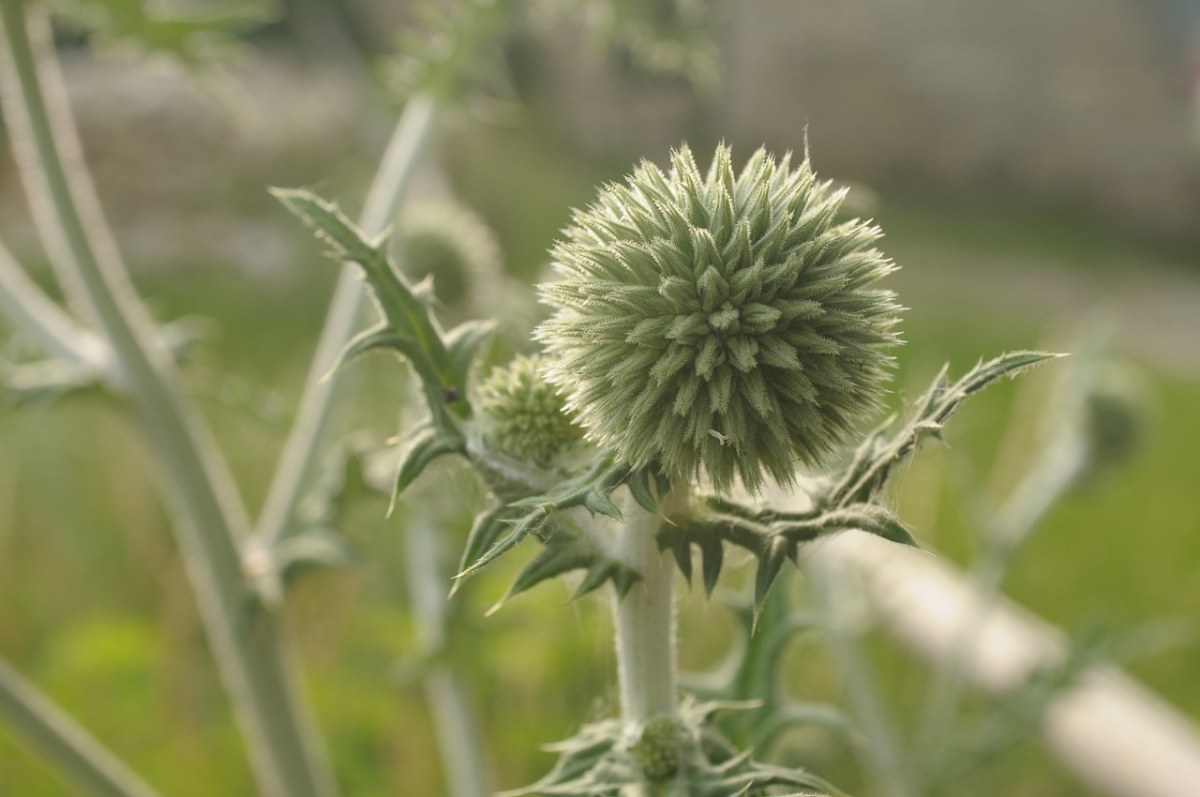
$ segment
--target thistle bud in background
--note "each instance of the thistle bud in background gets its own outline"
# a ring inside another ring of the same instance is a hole
[[[469,208],[456,202],[443,200],[418,204],[404,211],[397,223],[393,243],[399,266],[406,276],[415,283],[429,276],[433,277],[434,293],[440,303],[455,314],[468,315],[493,311],[489,305],[504,281],[503,262],[500,247],[489,225]]]
[[[700,171],[686,146],[673,153],[669,172],[645,162],[623,183],[607,186],[591,206],[578,212],[551,254],[561,280],[541,287],[542,297],[555,311],[535,332],[550,358],[547,377],[566,394],[567,408],[591,439],[635,466],[656,465],[680,482],[706,478],[720,491],[730,490],[738,480],[756,491],[768,477],[789,483],[798,464],[815,467],[845,442],[862,417],[878,408],[887,379],[899,310],[892,293],[874,285],[895,266],[875,247],[881,230],[860,220],[836,221],[845,192],[817,179],[806,159],[793,166],[789,155],[778,161],[761,149],[735,174],[730,148],[720,145],[706,174]]]
[[[1090,481],[1128,462],[1145,443],[1152,401],[1146,378],[1134,368],[1124,364],[1110,362],[1104,366],[1082,398],[1082,416],[1081,423],[1086,453],[1085,462],[1081,476],[1084,481]]]

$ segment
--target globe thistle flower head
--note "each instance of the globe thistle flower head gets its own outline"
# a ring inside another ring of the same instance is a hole
[[[567,406],[592,440],[636,466],[656,464],[681,481],[707,477],[718,490],[728,490],[738,481],[756,491],[768,476],[789,483],[798,462],[813,467],[844,442],[862,416],[877,409],[891,361],[887,351],[899,341],[893,330],[900,309],[889,292],[875,287],[876,282],[895,266],[874,245],[882,233],[869,223],[835,219],[845,193],[816,178],[807,158],[793,167],[789,155],[778,161],[760,149],[738,174],[733,169],[730,149],[722,144],[706,174],[701,172],[686,145],[673,153],[669,172],[644,161],[624,183],[605,186],[592,206],[578,212],[551,254],[560,281],[541,286],[541,296],[555,311],[535,332],[552,359],[547,374],[567,397]]]
[[[458,312],[470,312],[489,305],[502,283],[503,265],[499,245],[487,223],[469,208],[453,201],[443,200],[438,202],[421,204],[406,210],[397,222],[393,243],[401,269],[410,280],[418,282],[432,274],[435,295],[444,306]]]
[[[564,411],[564,400],[558,389],[545,380],[544,372],[545,358],[540,356],[518,356],[507,364],[494,369],[478,388],[476,402],[484,438],[491,444],[511,455],[543,465],[549,465],[556,456],[570,448],[582,438],[582,430],[574,424]]]

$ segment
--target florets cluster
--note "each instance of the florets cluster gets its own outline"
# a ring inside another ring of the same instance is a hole
[[[564,400],[558,389],[546,381],[544,373],[545,358],[539,356],[518,356],[507,364],[494,369],[482,383],[477,392],[477,405],[484,436],[487,441],[501,450],[519,458],[532,460],[540,464],[550,464],[555,457],[577,443],[582,438],[582,430],[571,421],[564,411]]]
[[[785,482],[793,478],[797,461],[813,466],[844,441],[863,414],[875,410],[883,392],[898,310],[891,292],[872,286],[895,267],[874,245],[882,232],[861,221],[835,221],[845,193],[817,180],[806,158],[792,169],[789,155],[777,161],[760,149],[736,176],[728,147],[720,146],[706,175],[701,173],[686,146],[673,153],[670,172],[644,162],[624,184],[605,187],[594,204],[577,214],[551,255],[562,280],[542,287],[542,298],[557,310],[536,332],[552,359],[548,376],[567,395],[567,406],[591,438],[635,465],[659,464],[674,478],[689,480],[706,475],[718,489],[729,489],[738,477],[750,490],[760,487],[766,475]]]

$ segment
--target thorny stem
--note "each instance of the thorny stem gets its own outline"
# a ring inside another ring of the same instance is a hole
[[[19,166],[42,233],[68,296],[96,323],[119,363],[120,373],[163,468],[163,484],[183,557],[215,658],[248,745],[252,765],[263,793],[269,797],[325,797],[337,791],[296,686],[277,615],[257,607],[243,576],[238,545],[249,531],[249,522],[226,465],[201,420],[182,393],[172,364],[131,284],[107,228],[85,166],[51,42],[48,17],[35,9],[27,17],[23,0],[0,0],[3,35],[3,108]]]
[[[25,743],[53,764],[58,773],[88,793],[97,797],[156,797],[156,792],[78,724],[11,669],[7,663],[0,659],[0,715]]]
[[[295,422],[284,445],[256,530],[256,538],[266,547],[286,534],[298,505],[311,484],[313,473],[320,460],[319,454],[331,423],[341,380],[330,371],[348,340],[358,327],[366,295],[360,277],[351,269],[342,269],[300,401]],[[385,230],[408,191],[436,129],[440,111],[435,101],[427,95],[419,95],[410,100],[393,134],[366,198],[359,225],[366,235],[375,236]]]
[[[616,647],[622,719],[628,724],[641,724],[658,715],[673,715],[678,711],[674,588],[674,566],[659,549],[655,534],[664,518],[647,511],[630,498],[622,508],[625,524],[619,529],[613,555],[642,576],[624,597],[614,596],[614,615],[616,631]],[[659,502],[663,513],[667,517],[684,511],[688,498],[686,487],[676,486]]]

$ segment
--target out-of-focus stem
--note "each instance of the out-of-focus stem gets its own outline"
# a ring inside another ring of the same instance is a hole
[[[409,515],[405,532],[406,566],[419,649],[432,657],[422,681],[437,737],[449,797],[490,797],[494,790],[477,720],[466,690],[452,662],[438,655],[447,642],[447,581],[442,564],[438,530],[425,514],[416,508]]]
[[[157,797],[155,791],[31,684],[0,660],[0,715],[20,740],[52,764],[57,773],[95,797]]]
[[[342,269],[316,349],[299,405],[295,422],[284,445],[257,527],[256,538],[266,547],[286,533],[297,506],[311,483],[331,422],[340,384],[338,375],[329,373],[346,342],[358,328],[365,297],[365,290],[358,275],[350,269]],[[387,227],[407,192],[436,129],[440,111],[432,97],[418,95],[409,101],[389,143],[366,198],[359,225],[367,235],[378,235]]]
[[[0,313],[6,317],[11,325],[41,347],[47,355],[59,358],[104,375],[113,383],[115,376],[111,371],[112,361],[110,349],[99,337],[82,327],[56,304],[29,278],[4,245],[0,242]]]
[[[836,619],[839,596],[838,583],[840,576],[832,563],[816,560],[807,562],[805,570],[825,616],[833,619],[828,630],[832,648],[845,688],[850,707],[867,740],[861,747],[861,755],[879,793],[888,797],[915,797],[918,793],[913,787],[911,774],[906,767],[902,749],[859,640]]]
[[[0,0],[3,35],[3,109],[20,171],[32,201],[41,232],[68,296],[96,325],[108,342],[161,466],[162,480],[182,553],[215,658],[248,745],[251,762],[261,790],[267,797],[327,797],[337,792],[304,705],[299,696],[277,616],[257,605],[243,577],[239,543],[249,532],[249,522],[226,465],[207,430],[182,393],[169,356],[131,284],[104,220],[82,156],[51,41],[48,17],[18,0]]]
[[[993,517],[986,531],[983,550],[971,571],[971,580],[982,600],[974,604],[963,623],[960,635],[951,655],[936,666],[922,721],[918,747],[928,759],[935,772],[948,745],[961,698],[967,684],[971,651],[975,649],[989,612],[998,602],[1002,585],[1018,550],[1044,515],[1078,478],[1086,463],[1086,450],[1077,436],[1065,431],[1052,440]]]

